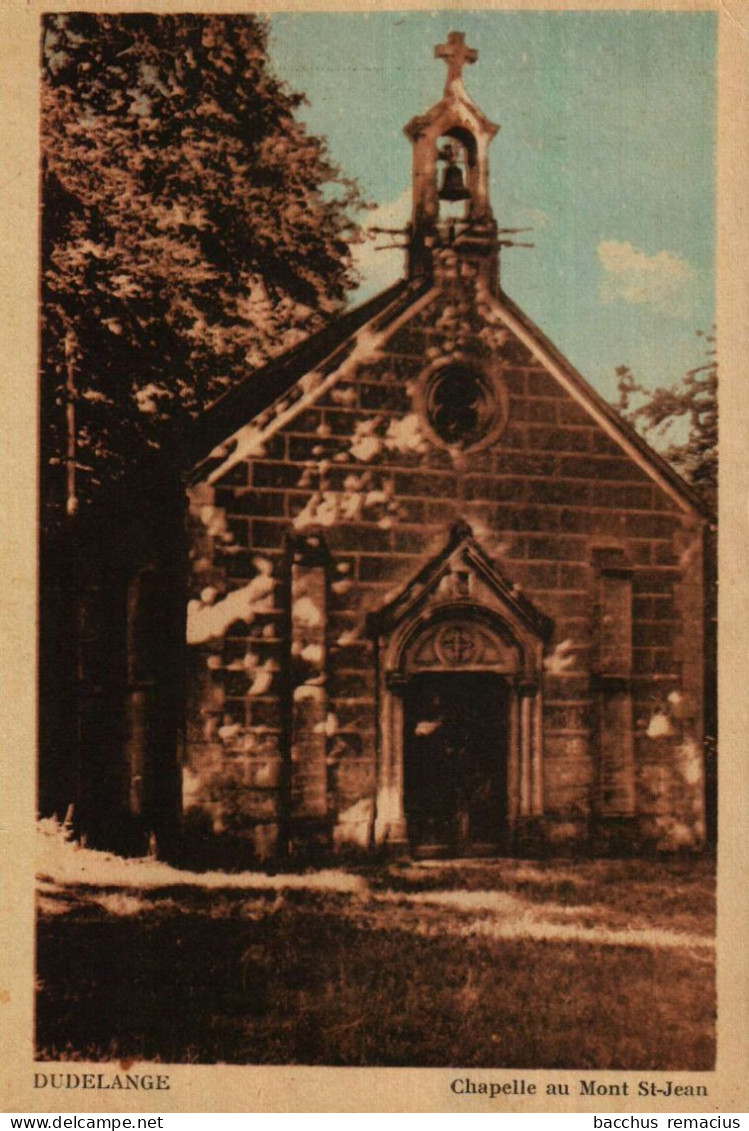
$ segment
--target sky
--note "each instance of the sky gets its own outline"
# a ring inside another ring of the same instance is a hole
[[[404,226],[410,214],[411,153],[402,126],[441,98],[446,67],[432,53],[452,29],[465,32],[467,45],[479,49],[478,61],[464,70],[465,85],[476,104],[501,128],[490,149],[491,199],[500,226],[533,228],[518,239],[534,243],[533,249],[513,248],[502,252],[502,287],[606,398],[616,398],[615,367],[627,364],[648,386],[670,384],[703,359],[703,346],[695,331],[711,329],[714,319],[716,89],[716,21],[712,12],[671,12],[393,11],[369,13],[284,13],[271,15],[270,55],[277,73],[309,99],[299,114],[312,132],[327,136],[331,156],[377,206],[365,222],[380,226]],[[399,251],[375,252],[369,243],[358,257],[365,280],[351,301],[363,300],[403,274],[404,258]]]

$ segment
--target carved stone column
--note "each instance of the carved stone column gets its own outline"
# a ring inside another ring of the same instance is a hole
[[[375,839],[377,843],[401,844],[407,842],[407,831],[403,803],[403,697],[407,684],[406,676],[397,671],[387,671],[384,675],[384,685],[382,692],[384,699],[384,724],[382,732],[378,771],[375,830]]]
[[[540,691],[537,690],[533,700],[533,728],[531,758],[531,812],[534,817],[542,817],[544,810],[544,793],[542,752],[543,748],[543,707]]]
[[[520,700],[520,762],[519,785],[519,817],[529,817],[538,811],[538,781],[539,773],[538,720],[536,707],[538,694],[538,685],[533,681],[525,680],[518,685]]]
[[[507,822],[510,829],[514,828],[521,813],[520,807],[522,770],[521,730],[522,714],[518,689],[515,679],[511,677],[508,679],[509,687],[508,714],[508,753],[507,776]]]

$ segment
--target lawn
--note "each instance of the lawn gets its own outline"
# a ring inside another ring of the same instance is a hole
[[[37,1034],[40,1059],[141,1059],[167,1062],[701,1070],[714,1065],[714,876],[710,860],[429,862],[287,876],[186,874],[154,862],[98,862],[84,851],[63,869],[43,865],[39,904]]]

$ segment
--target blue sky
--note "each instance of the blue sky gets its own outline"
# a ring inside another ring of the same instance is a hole
[[[702,359],[696,329],[709,329],[714,320],[715,162],[716,126],[715,56],[716,21],[713,13],[591,12],[409,12],[273,14],[270,51],[277,73],[309,97],[300,114],[312,131],[326,135],[332,156],[380,207],[370,222],[407,219],[410,182],[410,146],[401,128],[441,97],[445,66],[433,57],[433,48],[452,30],[465,31],[468,44],[479,49],[479,62],[465,70],[466,87],[481,109],[502,127],[491,148],[491,188],[494,213],[501,226],[532,226],[533,250],[515,249],[503,253],[502,286],[606,397],[615,395],[614,367],[626,363],[649,384],[669,383]],[[361,259],[369,278],[354,300],[365,297],[402,273],[401,254],[368,250]]]

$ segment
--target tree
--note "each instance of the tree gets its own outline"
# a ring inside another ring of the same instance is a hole
[[[72,490],[65,480],[75,461],[75,494],[83,507],[95,496],[97,487],[116,479],[241,377],[316,328],[342,308],[354,279],[349,244],[356,229],[349,212],[362,204],[356,187],[330,162],[323,139],[309,135],[295,115],[305,99],[274,77],[267,58],[267,26],[255,15],[51,14],[44,19],[42,113],[42,432],[44,516],[54,527]]]
[[[704,339],[707,361],[686,373],[682,380],[669,387],[646,388],[638,381],[627,366],[617,367],[619,397],[617,408],[626,419],[664,450],[664,455],[695,490],[713,515],[717,509],[718,446],[717,364],[714,332],[697,331],[698,336]],[[686,434],[679,437],[674,435],[685,428],[679,422],[686,424]]]

